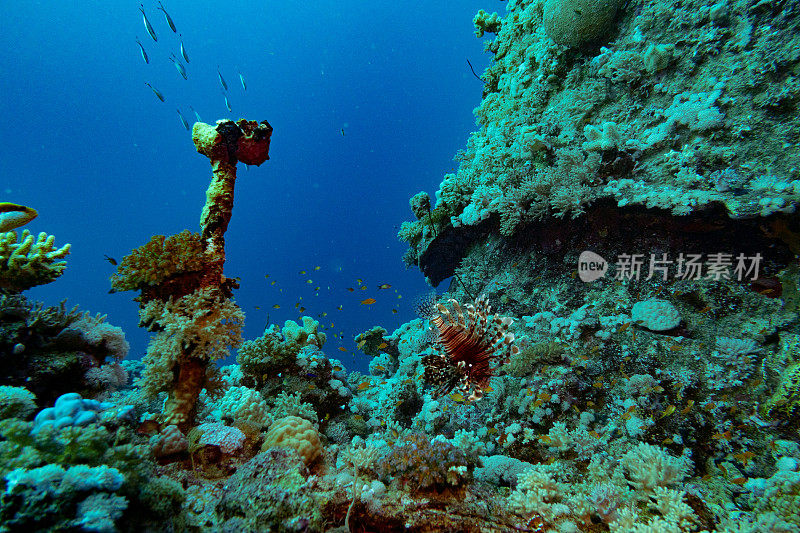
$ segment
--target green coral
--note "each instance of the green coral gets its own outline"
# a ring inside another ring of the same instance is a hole
[[[400,439],[383,460],[378,463],[377,467],[379,475],[388,481],[393,481],[413,491],[424,490],[442,490],[449,486],[456,486],[470,479],[475,465],[476,457],[470,457],[464,451],[446,441],[438,440],[431,441],[425,434],[414,433]]]
[[[504,370],[512,376],[521,377],[532,375],[538,371],[545,362],[550,362],[559,361],[565,352],[564,345],[551,341],[535,343],[522,349],[517,354],[512,354],[508,363],[504,366]]]
[[[323,511],[326,500],[325,495],[313,490],[306,467],[297,455],[281,448],[273,448],[257,455],[239,467],[226,483],[226,489],[216,508],[219,518],[228,523],[218,530],[243,531],[269,531],[277,533],[287,533],[301,531],[324,531],[330,528],[324,525]]]
[[[764,368],[770,375],[778,377],[778,385],[773,394],[761,407],[762,413],[772,418],[782,418],[791,420],[800,414],[800,361],[797,354],[800,349],[800,335],[782,331],[780,335],[779,350],[773,354],[768,355],[764,362]]]
[[[481,9],[475,16],[473,19],[473,23],[475,27],[475,35],[479,38],[483,37],[486,32],[495,34],[499,33],[502,27],[502,19],[496,11],[490,14]]]
[[[271,412],[272,417],[277,420],[278,419],[290,416],[296,416],[310,421],[316,424],[319,417],[311,404],[306,402],[301,402],[301,393],[289,394],[282,391],[277,397],[275,401],[275,405]]]
[[[153,236],[148,243],[135,249],[128,255],[123,258],[111,280],[112,288],[118,291],[137,290],[147,285],[155,286],[175,275],[188,272],[196,272],[202,270],[204,263],[202,242],[199,233],[193,233],[188,230],[184,230],[180,233],[169,237],[158,235]]]
[[[423,229],[423,224],[419,221],[403,221],[398,231],[397,236],[401,242],[406,242],[414,246],[419,242],[422,237]]]
[[[409,204],[413,212],[417,219],[421,219],[425,215],[429,213],[431,208],[431,200],[429,195],[422,190],[410,198]]]
[[[54,247],[55,237],[42,232],[35,238],[26,228],[19,237],[15,231],[0,233],[0,288],[15,292],[20,292],[35,286],[46,284],[55,280],[63,273],[67,263],[62,260],[69,252],[71,245],[66,244],[59,248]]]

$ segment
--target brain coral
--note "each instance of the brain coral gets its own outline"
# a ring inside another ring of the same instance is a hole
[[[544,25],[547,35],[557,43],[569,46],[579,46],[597,40],[610,32],[617,12],[622,2],[618,0],[546,0],[544,7]]]
[[[322,448],[318,432],[308,420],[295,416],[289,416],[275,421],[269,429],[262,446],[262,451],[277,446],[296,450],[306,465],[310,465],[320,456]]]

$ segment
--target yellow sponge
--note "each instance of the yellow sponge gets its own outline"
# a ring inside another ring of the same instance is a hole
[[[295,416],[289,416],[277,420],[270,426],[261,449],[263,451],[275,446],[289,448],[296,450],[307,466],[312,464],[321,454],[322,446],[317,431],[308,420]]]

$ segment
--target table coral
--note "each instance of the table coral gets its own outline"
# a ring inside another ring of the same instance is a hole
[[[66,268],[66,262],[62,260],[69,253],[71,245],[66,244],[57,249],[54,244],[55,237],[42,232],[35,238],[26,228],[19,236],[13,231],[0,234],[0,287],[14,292],[20,292],[35,286],[50,283],[60,276]]]

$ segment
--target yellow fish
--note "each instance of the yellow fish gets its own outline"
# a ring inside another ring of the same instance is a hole
[[[363,305],[371,305],[377,302],[376,301],[374,298],[368,298],[360,302]]]
[[[663,418],[669,416],[674,413],[676,409],[676,405],[670,404],[664,411],[659,418]]]
[[[6,202],[0,202],[0,232],[6,232],[22,226],[33,220],[38,215],[37,211],[29,207],[17,204]]]

